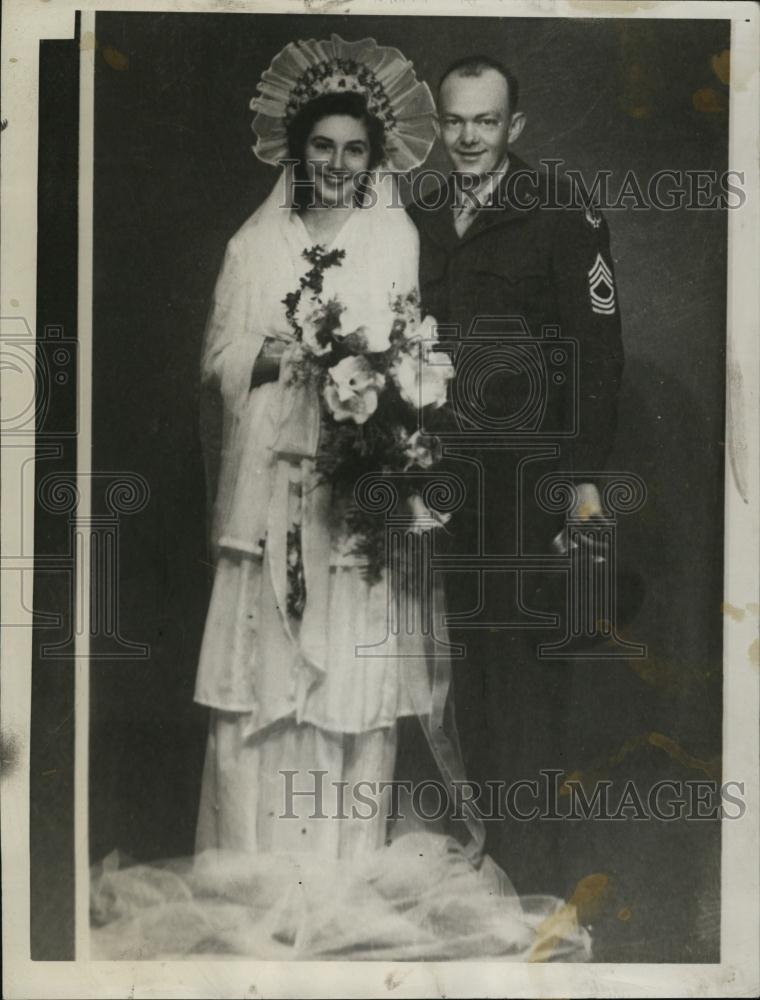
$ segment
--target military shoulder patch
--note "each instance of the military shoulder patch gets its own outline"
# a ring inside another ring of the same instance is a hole
[[[591,205],[585,208],[584,215],[586,222],[594,229],[598,229],[602,223],[602,218],[595,206]]]
[[[605,315],[611,315],[615,313],[616,307],[616,301],[614,281],[611,270],[600,253],[597,254],[593,267],[588,271],[590,300],[593,312]]]

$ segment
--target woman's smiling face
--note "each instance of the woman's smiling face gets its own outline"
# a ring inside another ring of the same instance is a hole
[[[305,162],[309,176],[313,173],[317,203],[328,207],[351,204],[355,188],[353,183],[356,176],[368,170],[371,151],[367,127],[363,121],[348,115],[335,115],[324,116],[314,124],[307,138],[305,149]]]

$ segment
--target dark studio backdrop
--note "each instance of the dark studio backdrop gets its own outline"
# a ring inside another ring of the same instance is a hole
[[[206,727],[205,712],[192,704],[194,677],[212,575],[206,549],[206,515],[199,431],[199,354],[206,312],[226,242],[271,189],[276,172],[254,158],[249,101],[263,70],[286,43],[297,38],[366,37],[399,47],[433,88],[449,61],[479,51],[507,62],[519,77],[527,127],[514,149],[523,159],[561,158],[588,177],[604,168],[620,182],[630,168],[645,180],[659,169],[727,169],[728,91],[712,60],[730,45],[728,22],[166,14],[99,14],[97,20],[95,155],[93,469],[140,473],[151,487],[146,509],[122,519],[120,539],[120,629],[127,639],[150,644],[149,659],[93,662],[91,673],[90,837],[93,862],[116,848],[140,860],[191,853]],[[648,646],[648,659],[577,662],[567,723],[576,757],[570,769],[623,782],[700,778],[720,772],[721,724],[723,449],[726,282],[726,214],[721,211],[608,212],[628,360],[620,403],[620,431],[610,468],[635,471],[648,485],[647,505],[619,525],[619,560],[630,613],[624,634]],[[570,866],[576,878],[600,875],[595,957],[603,961],[717,961],[721,843],[717,823],[584,823],[574,836]],[[54,713],[40,682],[36,711]],[[430,163],[444,166],[438,149]],[[61,806],[63,829],[71,818]]]

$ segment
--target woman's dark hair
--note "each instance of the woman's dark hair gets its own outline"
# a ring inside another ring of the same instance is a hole
[[[296,178],[300,180],[306,180],[305,155],[306,143],[315,124],[326,117],[334,115],[346,115],[364,123],[367,130],[369,145],[369,158],[368,169],[373,170],[385,160],[385,128],[381,120],[369,113],[364,95],[354,92],[324,94],[310,101],[299,110],[287,127],[287,134],[290,159],[297,161],[294,169]],[[298,185],[295,192],[296,208],[304,208],[309,202],[309,193],[304,186]]]

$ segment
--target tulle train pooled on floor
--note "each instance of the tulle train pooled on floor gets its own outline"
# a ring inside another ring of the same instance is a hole
[[[590,957],[589,933],[578,925],[574,907],[550,896],[518,897],[504,873],[488,858],[475,869],[454,839],[424,831],[404,834],[387,847],[352,861],[327,859],[308,852],[247,854],[209,851],[188,860],[121,867],[115,853],[93,868],[91,898],[93,959],[148,960],[200,957],[299,960],[456,960],[486,958],[519,961],[584,961]]]

